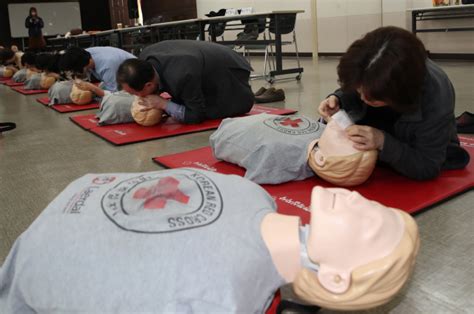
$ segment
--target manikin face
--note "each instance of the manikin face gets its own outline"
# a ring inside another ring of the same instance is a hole
[[[153,78],[150,82],[145,83],[144,88],[140,91],[138,91],[132,88],[127,84],[126,83],[122,84],[122,89],[127,92],[133,95],[140,97],[145,97],[149,95],[155,94],[157,92],[159,84],[158,81],[158,76],[155,72],[155,74]]]
[[[356,268],[388,256],[399,244],[404,232],[404,221],[400,214],[393,209],[384,206],[376,202],[368,200],[356,192],[352,192],[346,189],[334,188],[325,189],[317,186],[313,189],[311,205],[311,229],[308,241],[308,250],[311,260],[319,265],[318,278],[322,286],[334,293],[344,293],[350,286],[351,271]]]
[[[388,105],[386,102],[377,100],[368,100],[364,92],[362,87],[359,87],[357,90],[358,94],[359,93],[362,100],[363,102],[372,107],[383,107]]]
[[[315,160],[318,165],[320,161],[323,161],[324,156],[347,156],[360,152],[353,147],[353,143],[347,136],[344,130],[338,125],[336,121],[331,120],[327,125],[322,135],[318,142],[318,147],[315,153]]]

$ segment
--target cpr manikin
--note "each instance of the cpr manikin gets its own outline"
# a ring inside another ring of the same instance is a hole
[[[262,223],[262,235],[268,247],[275,265],[279,272],[288,282],[292,282],[295,293],[305,301],[326,308],[341,310],[355,310],[372,308],[387,302],[400,290],[412,272],[419,247],[419,238],[417,226],[413,218],[405,212],[384,206],[376,202],[365,199],[359,193],[340,188],[329,188],[315,187],[312,192],[311,211],[311,223],[299,228],[299,221],[296,217],[273,214],[266,215]],[[297,251],[301,255],[297,259]]]
[[[159,109],[154,108],[146,111],[141,110],[147,107],[141,105],[142,102],[146,102],[153,99],[153,97],[159,97],[155,95],[150,95],[143,98],[139,97],[136,97],[132,105],[131,110],[132,115],[135,122],[141,125],[146,126],[152,126],[158,124],[162,120],[164,111]]]
[[[356,193],[343,189],[313,188],[310,225],[301,226],[299,217],[277,214],[275,201],[262,187],[239,176],[222,174],[190,168],[168,170],[139,173],[88,174],[71,183],[40,215],[35,221],[16,241],[0,270],[0,306],[2,313],[49,313],[60,308],[62,312],[105,313],[152,312],[159,313],[263,313],[279,287],[291,282],[297,294],[310,303],[336,309],[361,309],[373,307],[388,301],[398,292],[411,273],[418,248],[417,225],[409,215],[368,200]]]
[[[74,84],[71,91],[70,97],[73,103],[79,105],[83,105],[87,104],[91,102],[93,98],[93,93],[90,91],[86,91],[79,88]]]
[[[376,150],[366,151],[361,151],[354,148],[353,143],[346,135],[343,127],[347,127],[347,124],[339,123],[335,119],[331,119],[328,123],[320,139],[314,141],[309,145],[308,152],[308,164],[317,175],[323,179],[338,186],[353,186],[358,185],[366,181],[372,173],[376,163],[378,154]]]

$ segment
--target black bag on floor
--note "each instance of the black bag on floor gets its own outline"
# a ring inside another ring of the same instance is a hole
[[[11,122],[6,122],[4,123],[0,123],[0,133],[3,133],[1,132],[12,130],[16,128],[16,124]]]

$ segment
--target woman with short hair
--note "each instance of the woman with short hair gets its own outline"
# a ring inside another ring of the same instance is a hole
[[[389,165],[398,172],[408,177],[419,180],[431,179],[437,177],[442,169],[456,169],[465,167],[469,161],[469,155],[459,144],[454,117],[455,91],[446,73],[432,61],[428,59],[424,45],[415,35],[403,29],[391,26],[376,29],[353,43],[342,57],[337,68],[340,88],[319,104],[319,113],[327,120],[340,109],[345,109],[356,124],[347,128],[346,133],[354,143],[354,147],[360,150],[370,150],[377,149],[379,153],[379,160]]]

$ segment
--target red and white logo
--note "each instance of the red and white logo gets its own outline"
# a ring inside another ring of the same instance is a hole
[[[190,198],[179,189],[179,181],[173,177],[166,177],[159,180],[155,185],[148,188],[141,188],[135,191],[133,195],[134,199],[144,199],[144,208],[150,210],[161,209],[165,207],[168,201],[174,201],[179,202],[183,204],[188,204]]]
[[[279,132],[289,135],[301,135],[314,133],[320,131],[320,126],[318,122],[310,120],[304,117],[300,116],[280,116],[276,117],[269,118],[263,121],[265,125]]]
[[[102,185],[107,184],[113,182],[116,178],[115,176],[103,175],[104,176],[99,176],[93,179],[92,182],[93,184]]]
[[[191,169],[174,169],[174,170],[155,172],[125,180],[119,183],[111,189],[103,196],[101,205],[106,216],[118,226],[125,230],[144,233],[159,233],[172,232],[205,226],[217,220],[221,214],[223,205],[221,193],[213,181],[208,177],[197,170]]]
[[[285,126],[289,126],[293,128],[298,128],[303,121],[301,118],[297,118],[293,119],[289,117],[288,117],[284,119],[280,121],[279,120],[280,125]]]

